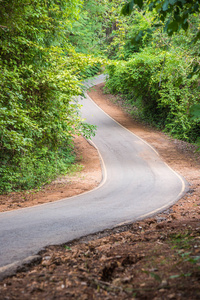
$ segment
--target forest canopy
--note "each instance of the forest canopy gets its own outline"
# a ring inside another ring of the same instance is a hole
[[[124,102],[132,106],[132,115],[161,129],[177,138],[197,144],[200,136],[199,79],[199,54],[200,44],[199,1],[173,0],[132,0],[128,1],[106,0],[69,0],[48,0],[44,1],[14,0],[0,0],[0,82],[1,86],[0,101],[0,192],[6,192],[22,189],[30,189],[41,185],[61,174],[65,174],[72,167],[75,160],[73,149],[73,138],[75,134],[94,135],[94,127],[84,122],[79,114],[79,106],[70,99],[82,93],[82,79],[93,75],[99,71],[101,64],[106,62],[106,72],[110,75],[105,87],[111,92],[120,94]]]

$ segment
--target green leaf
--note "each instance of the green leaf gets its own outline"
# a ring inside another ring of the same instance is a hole
[[[63,247],[67,250],[71,250],[72,249],[68,246],[66,245]]]
[[[163,5],[162,8],[163,11],[167,11],[168,10],[169,0],[166,0]]]
[[[190,114],[192,115],[192,119],[195,119],[200,120],[200,103],[193,105],[190,107]]]
[[[164,28],[164,32],[167,32],[169,24],[170,24],[170,18],[166,23],[165,27]]]
[[[154,3],[150,3],[149,6],[149,11],[152,11],[154,7]]]
[[[173,5],[178,2],[177,1],[177,0],[169,0],[169,2],[172,6]]]
[[[181,276],[179,275],[173,275],[168,278],[172,279],[179,278]]]
[[[130,14],[132,12],[134,4],[134,0],[133,0],[129,2],[129,8]]]
[[[134,2],[134,0],[131,0],[131,1],[127,3],[122,7],[121,14],[126,15],[130,15],[132,13]]]

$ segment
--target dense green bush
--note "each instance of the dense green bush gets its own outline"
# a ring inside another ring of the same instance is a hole
[[[0,82],[1,86],[0,103],[0,193],[20,189],[29,189],[42,184],[60,174],[66,173],[75,158],[73,151],[73,134],[78,133],[93,134],[93,127],[87,124],[83,124],[78,112],[78,105],[71,102],[71,98],[82,93],[80,81],[82,73],[87,73],[90,65],[92,67],[99,61],[88,56],[78,55],[66,39],[66,35],[70,30],[73,19],[77,17],[81,1],[77,0],[70,1],[50,1],[44,2],[21,0],[0,1]]]
[[[198,90],[198,76],[188,76],[193,69],[192,60],[178,56],[176,54],[157,50],[155,54],[154,49],[145,48],[145,50],[137,54],[133,55],[129,61],[114,62],[109,65],[107,69],[109,77],[106,87],[113,93],[121,93],[130,101],[132,105],[138,107],[137,113],[145,120],[170,133],[175,137],[189,141],[195,141],[200,134],[200,125],[198,120],[192,119],[189,111],[191,106],[198,102],[199,91]]]

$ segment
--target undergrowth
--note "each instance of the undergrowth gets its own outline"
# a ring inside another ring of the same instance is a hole
[[[6,165],[2,165],[0,169],[1,173],[0,190],[1,193],[9,192],[14,191],[27,190],[37,188],[54,180],[57,176],[66,174],[74,172],[80,170],[81,166],[77,164],[75,160],[76,158],[75,154],[71,147],[66,147],[65,149],[61,149],[56,152],[54,151],[50,151],[43,153],[37,149],[31,154],[26,154],[20,157],[16,157],[8,163]]]
[[[133,108],[131,114],[136,116],[154,126],[170,134],[176,138],[189,142],[196,143],[200,135],[200,122],[198,118],[193,118],[189,109],[199,102],[199,79],[197,74],[189,78],[189,75],[192,70],[192,59],[189,57],[185,59],[172,53],[157,50],[156,55],[153,50],[145,48],[145,50],[135,54],[127,61],[114,61],[106,68],[109,76],[106,87],[112,94],[120,94]]]

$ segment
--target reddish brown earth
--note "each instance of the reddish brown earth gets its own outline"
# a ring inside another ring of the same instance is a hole
[[[88,93],[96,103],[121,124],[148,142],[155,148],[166,163],[185,178],[190,183],[189,192],[171,208],[153,218],[131,224],[86,237],[67,245],[49,247],[42,253],[40,262],[31,266],[25,266],[14,276],[3,280],[0,284],[0,299],[119,299],[200,299],[200,164],[200,156],[191,145],[177,140],[173,140],[164,134],[151,128],[134,121],[121,107],[122,103],[121,99],[109,94],[104,95],[102,89],[104,84],[100,84]],[[65,176],[44,187],[37,193],[31,192],[15,193],[0,196],[0,211],[4,211],[43,203],[75,195],[91,189],[98,185],[101,180],[101,169],[97,151],[82,138],[78,136],[75,140],[78,160],[83,166],[83,170],[71,176]]]

